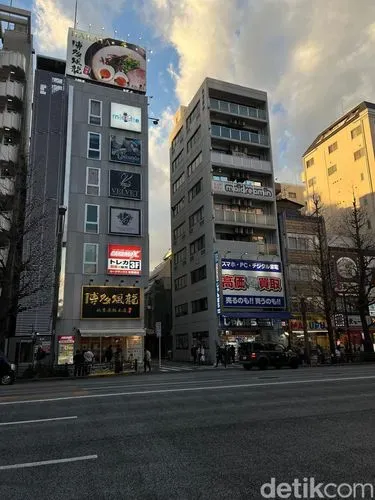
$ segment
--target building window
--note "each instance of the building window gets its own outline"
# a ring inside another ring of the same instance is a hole
[[[314,164],[314,158],[310,158],[312,159],[307,160],[306,164],[306,168],[309,168],[313,166]]]
[[[192,314],[193,314],[204,311],[208,309],[208,302],[207,297],[203,297],[205,298],[198,299],[191,302],[192,310]]]
[[[183,210],[185,201],[185,197],[184,197],[180,199],[174,207],[172,207],[172,213],[173,217],[175,217]]]
[[[98,168],[91,167],[87,167],[86,172],[86,195],[92,195],[99,196],[100,194],[100,169]]]
[[[190,202],[202,191],[202,187],[203,183],[202,178],[189,190],[188,195],[188,201]]]
[[[172,163],[172,173],[173,173],[182,165],[183,161],[183,153],[184,151],[182,150],[175,159]]]
[[[365,156],[365,149],[363,148],[360,149],[354,152],[354,161],[358,161],[361,157]]]
[[[372,227],[370,220],[367,220],[367,225],[368,229],[371,229]]]
[[[314,177],[308,180],[308,186],[311,187],[315,185],[316,185],[316,177]]]
[[[188,131],[191,127],[191,126],[196,119],[200,114],[200,101],[198,101],[198,102],[186,120],[186,124]]]
[[[197,224],[204,220],[204,206],[201,206],[198,210],[193,213],[189,218],[189,229],[191,229]]]
[[[172,186],[173,194],[177,192],[181,187],[184,183],[185,181],[185,172],[183,172],[178,179],[174,182]]]
[[[96,125],[101,126],[102,124],[102,102],[97,100],[90,99],[89,102],[89,116],[88,123],[91,125]]]
[[[188,153],[193,149],[200,140],[201,134],[201,127],[199,126],[198,128],[190,139],[187,144],[187,153]]]
[[[311,277],[311,273],[309,267],[307,266],[303,266],[291,265],[289,269],[289,273],[291,281],[310,281]]]
[[[88,144],[87,157],[91,159],[100,160],[101,158],[101,134],[92,132],[88,132]]]
[[[184,288],[187,286],[187,276],[186,274],[176,279],[175,280],[175,289],[176,291]]]
[[[187,333],[185,334],[177,334],[175,337],[175,349],[178,350],[188,350],[189,346],[188,334]]]
[[[296,199],[297,198],[297,194],[294,192],[288,192],[288,198],[292,199]]]
[[[191,284],[194,284],[205,279],[206,279],[207,275],[206,269],[206,265],[203,266],[198,268],[191,272]]]
[[[185,236],[185,222],[183,222],[183,223],[173,230],[173,237],[174,241],[176,241],[180,238],[184,236]]]
[[[338,148],[337,142],[334,142],[334,143],[328,146],[328,153],[330,154],[337,150]]]
[[[93,233],[98,234],[99,232],[99,205],[95,205],[87,204],[85,206],[85,232],[88,233]]]
[[[362,134],[362,130],[361,125],[359,125],[351,131],[351,138],[353,139],[358,136]]]
[[[199,251],[203,251],[205,248],[205,237],[204,235],[199,238],[193,241],[190,245],[190,256],[192,256],[193,255]]]
[[[185,303],[175,306],[175,317],[179,317],[184,316],[188,314],[188,303]]]
[[[315,235],[292,234],[288,234],[288,249],[292,250],[305,251],[313,251],[318,243],[317,238]]]
[[[185,264],[186,262],[186,247],[184,247],[184,248],[175,254],[174,255],[174,264],[176,265],[181,263]]]
[[[361,181],[364,181],[364,173],[361,173],[360,177]]]
[[[329,167],[328,170],[328,176],[330,176],[336,172],[337,170],[337,166],[335,165],[333,165]]]
[[[189,176],[191,176],[196,169],[201,165],[202,161],[202,152],[200,152],[194,160],[189,164],[187,169],[188,175]]]
[[[174,150],[177,145],[183,141],[183,128],[181,128],[174,138],[171,146],[172,150]]]
[[[84,247],[83,268],[83,274],[97,274],[98,260],[98,244],[88,243],[84,243]]]

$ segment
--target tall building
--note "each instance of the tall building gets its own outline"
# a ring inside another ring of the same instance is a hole
[[[104,361],[106,348],[121,349],[124,360],[131,355],[140,362],[143,358],[144,320],[144,290],[148,283],[149,267],[148,218],[148,108],[146,94],[146,55],[143,48],[114,39],[69,29],[67,60],[62,61],[39,57],[37,63],[33,128],[33,171],[44,187],[31,194],[41,198],[51,214],[52,223],[46,222],[44,234],[39,231],[41,248],[50,243],[54,249],[54,258],[45,263],[53,280],[50,301],[43,297],[34,315],[33,331],[41,336],[48,332],[53,335],[50,344],[51,353],[58,364],[72,363],[74,348],[92,349],[98,362]],[[43,346],[48,349],[46,341]]]
[[[172,270],[174,355],[176,359],[189,359],[192,345],[200,343],[206,348],[209,360],[214,358],[216,342],[260,335],[271,337],[280,333],[280,320],[288,315],[284,310],[284,291],[279,249],[267,93],[208,78],[203,83],[188,106],[180,108],[176,115],[170,150],[171,188],[171,218],[173,265]]]
[[[312,198],[314,194],[318,194],[326,208],[332,212],[336,209],[350,207],[353,201],[353,194],[369,214],[368,226],[375,229],[375,199],[374,194],[375,172],[375,159],[374,155],[375,137],[375,104],[364,101],[329,126],[319,134],[303,155],[303,180],[305,184],[305,193],[309,210],[313,210]]]

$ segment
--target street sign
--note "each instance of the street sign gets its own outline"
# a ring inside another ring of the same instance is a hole
[[[161,322],[156,322],[155,325],[155,332],[157,337],[161,337],[161,330],[162,326]]]

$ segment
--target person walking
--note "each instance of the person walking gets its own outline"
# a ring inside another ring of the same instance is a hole
[[[107,363],[111,363],[112,357],[113,359],[113,354],[112,345],[111,345],[106,349],[105,354],[105,359]]]
[[[83,368],[84,360],[83,355],[80,350],[77,350],[73,358],[74,368],[74,376],[81,376],[83,372]]]
[[[147,349],[146,348],[144,355],[144,372],[146,373],[148,367],[148,371],[151,372],[151,354],[149,350]]]
[[[85,375],[89,375],[90,374],[92,369],[93,363],[95,357],[93,353],[93,352],[89,349],[84,352],[84,363],[85,371],[84,369]]]

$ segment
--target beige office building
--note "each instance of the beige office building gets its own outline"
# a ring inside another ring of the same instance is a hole
[[[319,194],[322,202],[331,212],[338,208],[347,208],[353,203],[353,194],[367,211],[369,228],[375,228],[375,199],[374,195],[375,169],[374,149],[375,141],[375,104],[364,101],[343,116],[319,134],[303,155],[303,178],[306,188],[305,194],[308,209],[312,210],[312,198],[314,194]]]

